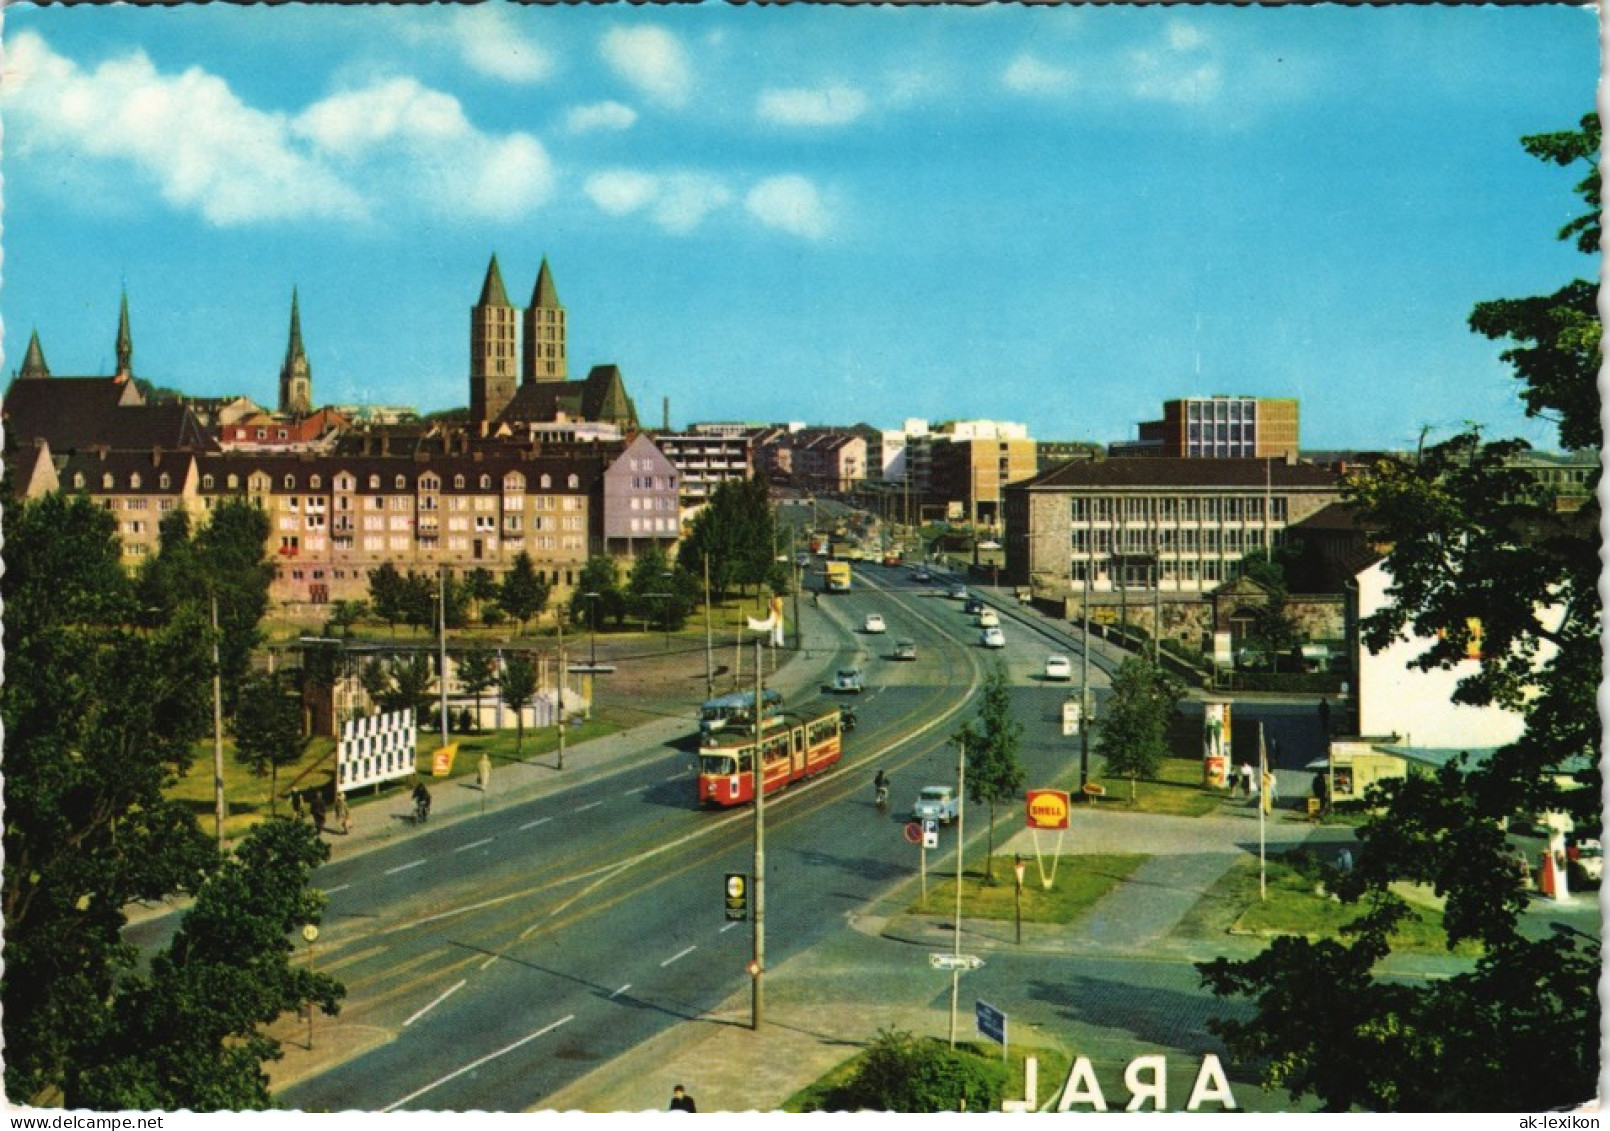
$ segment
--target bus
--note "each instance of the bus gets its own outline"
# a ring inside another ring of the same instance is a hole
[[[839,560],[831,560],[826,563],[826,592],[849,592],[851,587],[851,574],[850,565],[847,561]]]
[[[730,727],[742,727],[752,732],[754,723],[753,708],[755,694],[752,690],[734,692],[705,701],[699,708],[699,724],[701,745],[713,742],[716,734]],[[768,688],[762,692],[762,701],[769,717],[782,707],[782,696],[778,691]]]
[[[841,709],[835,704],[821,701],[802,711],[767,719],[761,736],[765,790],[768,796],[793,783],[830,769],[843,755]],[[698,766],[697,801],[701,806],[733,807],[754,801],[754,735],[732,729],[715,737],[713,744],[701,748]]]

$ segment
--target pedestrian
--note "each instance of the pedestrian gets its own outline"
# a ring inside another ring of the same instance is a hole
[[[477,778],[480,790],[483,794],[487,792],[489,785],[491,769],[491,762],[488,752],[482,751],[477,768]]]
[[[1318,707],[1318,713],[1322,736],[1328,739],[1331,733],[1330,727],[1331,709],[1327,698],[1322,698]]]
[[[687,1093],[681,1084],[674,1086],[668,1110],[695,1113],[697,1110],[695,1102],[692,1096]]]
[[[1312,784],[1312,791],[1314,798],[1318,801],[1321,811],[1328,810],[1329,794],[1328,782],[1324,771],[1315,772]]]
[[[1272,770],[1265,770],[1262,785],[1267,795],[1267,807],[1273,807],[1277,801],[1277,793],[1275,775]]]
[[[334,809],[334,816],[343,836],[348,835],[351,827],[350,812],[343,791],[337,790],[335,794]]]
[[[1239,775],[1244,796],[1250,799],[1255,793],[1253,766],[1245,761],[1240,768]]]
[[[326,809],[322,797],[318,792],[314,792],[309,803],[309,808],[316,834],[323,834],[326,818]]]
[[[290,793],[290,801],[293,818],[299,821],[303,815],[303,803],[300,791],[292,790]]]
[[[1352,871],[1354,864],[1354,859],[1351,851],[1348,847],[1343,847],[1340,852],[1338,858],[1338,865],[1339,871],[1345,874]]]

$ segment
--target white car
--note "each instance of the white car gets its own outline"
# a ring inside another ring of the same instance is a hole
[[[836,693],[859,694],[863,689],[863,681],[862,674],[859,669],[851,668],[839,669],[831,686],[831,690]]]
[[[1072,672],[1070,660],[1066,655],[1052,654],[1046,658],[1044,669],[1044,678],[1048,680],[1066,681],[1071,679]]]
[[[949,590],[949,597],[952,599],[965,601],[967,597],[967,589],[963,586],[955,586]]]
[[[869,633],[880,634],[886,632],[886,624],[883,617],[879,614],[873,613],[866,616],[864,623],[864,632]]]
[[[1005,648],[1005,639],[1003,634],[997,626],[983,629],[980,638],[980,643],[984,648]]]
[[[977,625],[982,628],[998,627],[1000,622],[998,615],[995,610],[985,607],[978,612],[977,617]]]
[[[1575,845],[1577,858],[1573,860],[1571,870],[1578,882],[1596,885],[1602,882],[1602,847],[1599,839],[1583,839]]]
[[[923,787],[913,807],[912,815],[915,820],[933,820],[942,824],[948,824],[955,820],[958,814],[960,802],[952,786],[935,785]]]

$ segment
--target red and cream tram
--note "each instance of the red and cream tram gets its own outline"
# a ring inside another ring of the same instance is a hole
[[[769,795],[797,781],[825,771],[839,761],[843,754],[841,712],[836,704],[822,702],[799,711],[767,718],[761,738],[765,791]],[[755,735],[751,730],[717,732],[714,744],[700,748],[697,799],[701,805],[734,806],[753,802]]]

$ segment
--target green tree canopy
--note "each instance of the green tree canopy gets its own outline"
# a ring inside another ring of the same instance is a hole
[[[1563,927],[1541,938],[1519,922],[1526,895],[1519,889],[1502,822],[1544,808],[1580,805],[1579,818],[1599,819],[1599,719],[1595,700],[1601,672],[1598,503],[1564,514],[1547,505],[1512,460],[1526,446],[1516,441],[1486,442],[1474,431],[1434,446],[1415,461],[1384,463],[1348,479],[1344,491],[1366,526],[1388,545],[1389,604],[1361,624],[1364,643],[1375,651],[1406,634],[1425,643],[1416,665],[1424,669],[1461,667],[1479,633],[1480,663],[1457,685],[1456,702],[1501,705],[1524,717],[1523,735],[1481,764],[1456,763],[1431,776],[1390,781],[1372,792],[1357,868],[1333,886],[1361,911],[1341,941],[1282,940],[1253,960],[1201,964],[1202,979],[1218,994],[1251,999],[1253,1014],[1209,1023],[1238,1058],[1263,1065],[1264,1082],[1318,1098],[1330,1109],[1536,1111],[1580,1104],[1597,1093],[1600,1042],[1599,942]],[[1579,281],[1548,297],[1479,303],[1470,321],[1477,333],[1516,343],[1502,355],[1514,366],[1528,414],[1556,421],[1565,447],[1598,446],[1601,435],[1597,386],[1600,333],[1590,284]],[[1403,881],[1427,884],[1446,900],[1443,921],[1451,944],[1473,938],[1484,948],[1468,972],[1427,984],[1383,979],[1379,964],[1391,951],[1391,929],[1408,911],[1390,885]],[[1599,120],[1590,114],[1577,131],[1524,138],[1528,152],[1559,165],[1584,165],[1589,172],[1576,188],[1591,208],[1560,233],[1591,254],[1599,235]],[[1556,780],[1573,772],[1584,788],[1559,795]]]
[[[515,653],[507,656],[497,683],[501,700],[516,713],[517,739],[516,759],[521,756],[523,749],[523,714],[525,707],[530,704],[537,691],[537,669],[530,657],[522,653]]]
[[[996,805],[1021,795],[1025,780],[1025,771],[1019,756],[1023,726],[1013,713],[1010,679],[1004,665],[997,663],[986,676],[980,698],[977,716],[963,727],[956,737],[966,745],[966,786],[971,801],[988,804],[989,810],[989,828],[986,867],[987,882],[993,882],[993,849]]]
[[[616,561],[607,555],[592,555],[585,564],[579,575],[568,606],[571,623],[596,631],[606,620],[613,619],[618,625],[624,615],[626,604]]]
[[[702,578],[708,560],[711,591],[720,599],[736,587],[763,584],[769,578],[775,552],[775,521],[764,477],[744,481],[730,480],[718,484],[705,507],[695,517],[678,551],[678,563],[688,575]]]
[[[280,767],[292,765],[300,758],[305,745],[302,704],[296,690],[288,686],[280,673],[249,677],[242,692],[234,719],[235,757],[259,776],[269,776],[271,780],[271,814],[277,809],[277,772]]]
[[[1098,752],[1104,758],[1105,773],[1129,777],[1133,802],[1137,778],[1156,776],[1168,752],[1168,734],[1171,721],[1185,692],[1183,682],[1145,657],[1131,657],[1123,662],[1112,680],[1112,691],[1095,725]]]
[[[149,973],[125,978],[113,994],[107,1023],[88,1055],[71,1067],[64,1095],[69,1106],[101,1110],[254,1110],[273,1106],[263,1063],[281,1056],[279,1044],[264,1028],[306,1002],[334,1015],[345,990],[333,977],[291,964],[293,931],[320,921],[325,897],[307,886],[313,870],[330,852],[311,829],[297,821],[269,820],[254,827],[233,854],[202,884],[173,941],[153,959]]]
[[[542,612],[549,600],[550,586],[535,568],[533,561],[527,552],[521,551],[505,574],[499,587],[497,600],[500,608],[517,621],[522,632],[527,622]]]

